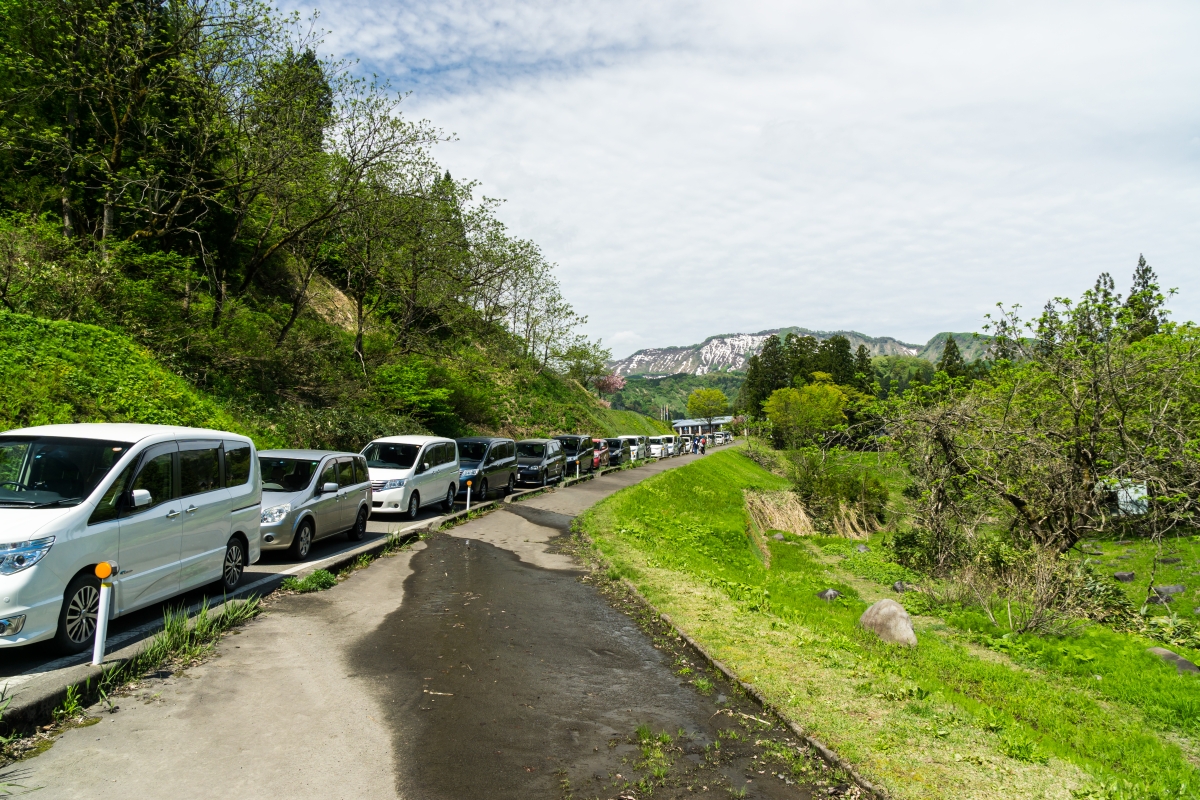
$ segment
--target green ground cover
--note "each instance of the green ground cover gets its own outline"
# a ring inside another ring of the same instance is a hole
[[[653,602],[796,721],[900,797],[1191,797],[1200,784],[1200,749],[1193,740],[1200,720],[1200,677],[1177,672],[1145,651],[1150,640],[1095,625],[1072,637],[1011,636],[980,614],[962,610],[914,617],[920,645],[912,651],[883,644],[856,624],[868,603],[893,594],[886,585],[919,577],[888,561],[879,535],[859,554],[855,542],[821,537],[769,539],[770,567],[757,554],[743,506],[743,489],[785,489],[786,482],[732,449],[650,479],[617,494],[587,513],[579,523],[615,573],[629,578]],[[843,596],[830,604],[815,597],[823,589],[836,588]],[[1198,654],[1176,647],[1193,660]]]

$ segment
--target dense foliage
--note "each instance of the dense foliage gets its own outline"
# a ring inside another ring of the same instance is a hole
[[[562,298],[550,265],[534,243],[512,238],[495,216],[496,201],[480,199],[474,183],[454,179],[433,161],[429,148],[447,137],[427,122],[410,122],[402,112],[402,96],[375,82],[354,77],[346,63],[318,58],[311,27],[298,18],[282,18],[263,5],[201,0],[6,0],[0,3],[0,304],[10,311],[51,319],[91,323],[125,333],[195,385],[279,422],[304,414],[366,414],[363,429],[389,430],[399,416],[448,433],[471,427],[517,428],[496,388],[481,386],[477,375],[495,365],[527,387],[548,375],[581,388],[600,375],[608,352],[576,333],[583,320]]]

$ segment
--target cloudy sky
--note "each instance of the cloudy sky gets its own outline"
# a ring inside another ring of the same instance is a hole
[[[941,330],[974,331],[998,300],[1035,310],[1051,295],[1077,295],[1102,271],[1111,271],[1122,286],[1143,251],[1166,285],[1181,290],[1173,304],[1176,319],[1200,319],[1200,46],[1200,2],[1134,2],[804,2],[493,0],[321,0],[327,50],[354,59],[408,92],[407,111],[458,135],[436,155],[458,177],[478,178],[487,194],[508,200],[500,215],[516,235],[536,240],[558,268],[566,297],[590,317],[589,330],[622,356],[642,347],[690,344],[715,333],[746,332],[787,325],[859,331],[922,343]]]

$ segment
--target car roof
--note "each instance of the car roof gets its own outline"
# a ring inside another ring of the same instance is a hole
[[[553,438],[560,439],[589,439],[593,438],[589,435],[575,434],[560,434],[562,435],[557,435]]]
[[[487,443],[494,442],[501,442],[514,441],[505,437],[496,437],[476,436],[474,437],[461,437],[454,440],[457,442],[483,442]]]
[[[373,439],[370,443],[403,444],[413,444],[422,445],[427,443],[440,442],[454,442],[454,440],[446,437],[422,435],[398,435]]]
[[[275,458],[310,459],[318,460],[328,456],[359,457],[360,454],[351,452],[307,449],[275,449],[257,452],[260,457]]]
[[[75,423],[38,426],[4,431],[2,435],[29,435],[68,438],[93,439],[134,443],[150,437],[161,437],[165,439],[188,437],[231,439],[250,441],[247,436],[226,431],[180,426],[128,423]]]
[[[518,443],[548,443],[551,439],[537,438],[532,439],[524,439],[519,441]]]

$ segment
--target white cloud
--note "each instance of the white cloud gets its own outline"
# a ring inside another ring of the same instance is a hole
[[[976,330],[984,313],[1000,300],[1038,308],[1050,295],[1077,295],[1104,269],[1124,282],[1143,251],[1167,284],[1184,290],[1174,305],[1178,318],[1200,317],[1200,236],[1199,51],[1193,45],[1200,7],[1190,3],[1016,2],[984,4],[531,2],[378,4],[339,0],[322,8],[331,48],[413,90],[409,110],[460,136],[437,154],[455,175],[480,179],[487,194],[508,198],[502,214],[516,234],[535,239],[558,264],[567,297],[591,317],[590,331],[618,349],[695,342],[711,334],[798,324],[813,328],[849,328],[921,342],[939,330]]]

